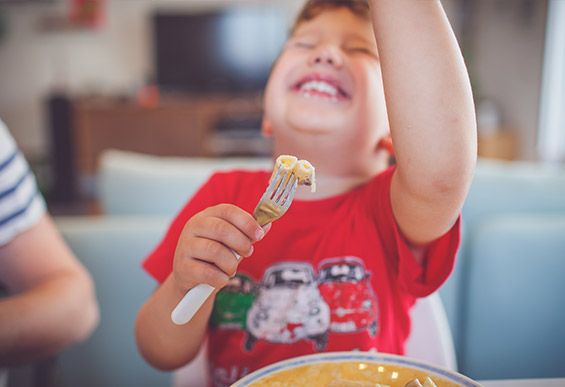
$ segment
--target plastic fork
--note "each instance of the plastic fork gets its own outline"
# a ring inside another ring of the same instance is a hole
[[[254,210],[253,216],[262,227],[281,217],[287,211],[291,204],[295,194],[298,183],[298,180],[292,170],[286,170],[280,165],[271,179],[269,184]],[[200,284],[189,290],[177,305],[171,314],[171,318],[174,323],[178,325],[182,325],[188,323],[200,308],[205,301],[215,289],[215,288],[207,284]],[[241,257],[238,254],[232,251],[239,261]]]

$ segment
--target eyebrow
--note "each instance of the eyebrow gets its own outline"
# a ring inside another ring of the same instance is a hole
[[[313,30],[306,30],[308,31],[296,32],[289,36],[289,39],[304,37],[311,37],[309,36],[318,37],[320,36],[320,32]]]
[[[349,43],[358,43],[365,44],[372,47],[376,47],[376,42],[373,40],[369,40],[360,35],[354,33],[350,33],[345,36],[344,42]],[[312,30],[308,31],[305,31],[291,35],[288,40],[295,38],[310,37],[318,38],[323,34],[318,31]]]
[[[369,40],[357,34],[350,34],[346,36],[345,41],[345,42],[350,43],[360,43],[365,44],[372,47],[376,47],[376,42],[373,40]]]

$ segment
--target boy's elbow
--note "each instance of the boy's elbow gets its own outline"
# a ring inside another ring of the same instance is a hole
[[[416,176],[405,177],[400,174],[399,179],[408,192],[414,197],[416,197],[423,202],[432,203],[438,202],[442,203],[451,202],[463,202],[468,192],[473,177],[475,166],[474,162],[469,162],[456,167],[441,169],[425,174],[420,174]]]
[[[429,185],[430,194],[436,197],[443,197],[447,196],[456,197],[465,197],[472,181],[473,173],[474,168],[462,167],[450,173],[439,176],[430,180]]]
[[[431,204],[435,203],[441,207],[457,209],[457,213],[460,210],[468,193],[472,178],[472,173],[459,172],[459,174],[451,176],[445,176],[441,178],[433,179],[429,182],[428,189],[420,191],[426,201]]]
[[[451,158],[447,160],[442,160],[441,165],[438,165],[436,169],[430,168],[432,171],[419,186],[419,190],[423,188],[425,193],[427,191],[430,197],[442,198],[447,196],[465,198],[473,178],[477,161],[476,151],[469,149],[462,151],[459,157]]]

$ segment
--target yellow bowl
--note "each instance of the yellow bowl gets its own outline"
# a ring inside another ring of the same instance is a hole
[[[235,383],[232,387],[295,386],[322,387],[337,387],[354,386],[358,387],[384,385],[394,387],[403,387],[409,382],[417,378],[423,384],[427,376],[439,387],[450,387],[461,386],[476,387],[480,384],[458,373],[413,359],[400,356],[386,354],[365,352],[330,352],[326,353],[298,357],[278,362],[253,372]]]

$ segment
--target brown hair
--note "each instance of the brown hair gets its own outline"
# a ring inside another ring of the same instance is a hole
[[[290,35],[293,35],[296,30],[301,23],[311,20],[326,10],[331,10],[341,8],[345,8],[351,11],[352,13],[361,18],[370,19],[369,6],[367,0],[308,0],[303,7],[296,18],[294,23],[290,31]]]

